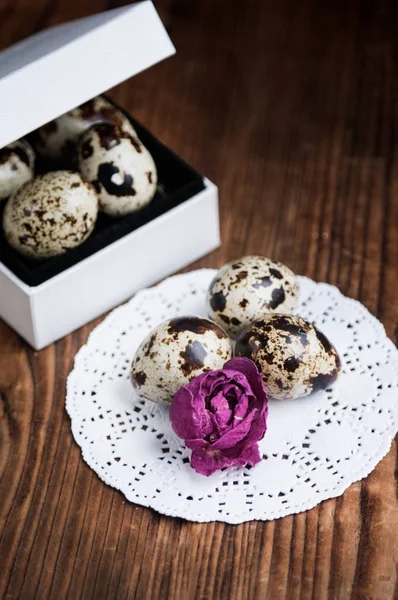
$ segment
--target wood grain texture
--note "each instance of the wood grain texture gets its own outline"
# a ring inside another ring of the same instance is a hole
[[[193,165],[220,185],[223,247],[193,266],[214,267],[248,252],[269,255],[290,265],[297,272],[338,285],[344,293],[359,299],[382,320],[395,343],[398,335],[397,265],[398,261],[398,82],[396,28],[398,13],[394,0],[336,0],[327,3],[314,0],[160,0],[156,3],[177,47],[179,54],[113,90],[113,97]],[[198,524],[165,517],[125,501],[121,494],[104,485],[82,460],[64,409],[65,382],[75,354],[100,319],[37,354],[4,324],[0,322],[0,596],[8,599],[121,598],[316,600],[392,600],[398,597],[397,566],[398,559],[397,444],[367,479],[350,487],[342,497],[325,502],[308,512],[267,523],[253,522],[235,526],[214,523]],[[0,0],[0,47],[4,47],[40,28],[118,5],[101,0]]]

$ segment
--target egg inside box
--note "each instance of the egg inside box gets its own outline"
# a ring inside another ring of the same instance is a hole
[[[122,217],[116,218],[100,213],[93,233],[84,244],[59,256],[39,262],[26,259],[9,246],[2,235],[0,238],[0,260],[16,275],[25,283],[31,286],[37,286],[119,239],[138,228],[188,200],[205,188],[203,177],[180,158],[127,113],[123,111],[133,124],[139,137],[151,154],[156,164],[158,175],[158,189],[153,200],[145,207],[139,211]],[[54,165],[38,160],[36,172],[41,173],[54,169]]]

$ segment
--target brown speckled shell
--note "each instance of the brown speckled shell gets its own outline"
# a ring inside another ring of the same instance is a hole
[[[270,313],[293,313],[297,304],[298,288],[296,277],[290,269],[281,263],[261,256],[249,256],[231,262],[223,266],[215,276],[210,286],[207,299],[207,305],[209,317],[222,326],[232,338],[237,337],[243,329],[256,319]]]
[[[75,151],[75,147],[80,135],[95,123],[100,123],[104,122],[113,124],[136,136],[135,128],[123,113],[112,105],[105,97],[98,96],[52,121],[46,124],[31,134],[32,143],[41,155],[52,160],[70,160]]]
[[[83,243],[91,233],[94,227],[98,212],[98,198],[92,186],[83,180],[80,174],[67,171],[48,172],[27,183],[17,190],[8,201],[3,214],[3,228],[5,236],[9,244],[22,254],[33,259],[43,259],[58,255]]]
[[[34,177],[35,154],[29,143],[25,140],[18,140],[0,150],[0,201],[6,199],[20,187]]]
[[[231,358],[232,352],[231,343],[226,333],[213,322],[202,317],[180,317],[164,322],[151,332],[139,347],[132,362],[131,379],[135,388],[140,395],[155,402],[169,404],[175,394],[181,386],[186,384],[193,378],[205,371],[222,368],[225,362]]]
[[[244,356],[253,360],[262,374],[264,384],[271,397],[278,399],[292,399],[306,396],[315,391],[328,388],[334,382],[338,375],[340,367],[340,361],[336,350],[323,334],[315,326],[301,318],[289,315],[276,314],[255,322],[245,331],[241,334],[237,342],[235,351],[237,356]]]
[[[78,145],[77,161],[79,169],[85,178],[95,186],[99,196],[100,210],[111,216],[121,216],[139,210],[148,204],[155,195],[157,183],[157,170],[152,156],[139,139],[113,125],[103,123],[92,126],[81,138]]]

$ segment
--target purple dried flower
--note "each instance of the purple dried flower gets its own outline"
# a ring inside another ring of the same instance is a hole
[[[253,361],[244,357],[232,359],[225,364],[223,369],[205,372],[192,380],[175,394],[170,407],[170,417],[173,429],[178,436],[185,440],[186,446],[192,450],[191,465],[197,472],[207,476],[222,468],[235,465],[254,465],[261,460],[257,442],[265,435],[268,410],[268,398],[257,368]]]

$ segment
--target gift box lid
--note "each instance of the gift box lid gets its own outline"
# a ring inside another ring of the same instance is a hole
[[[134,75],[174,53],[175,49],[151,1],[146,0],[124,7],[111,10],[44,30],[0,52],[0,148],[21,137],[44,124]]]

